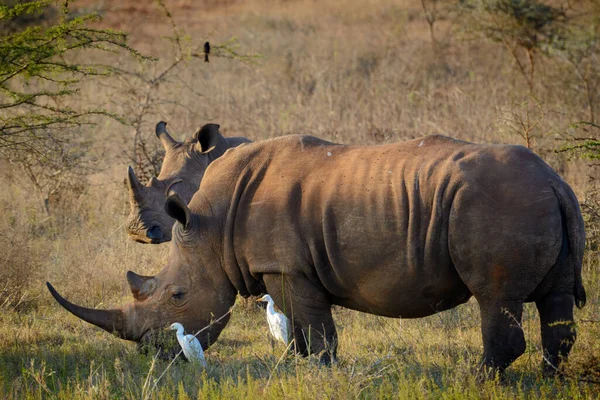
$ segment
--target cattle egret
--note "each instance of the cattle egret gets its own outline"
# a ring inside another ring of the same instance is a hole
[[[206,367],[206,363],[202,347],[198,340],[195,336],[190,334],[184,336],[184,327],[179,323],[173,323],[170,327],[171,330],[176,330],[177,339],[182,349],[184,354],[188,361],[201,364],[204,367]]]
[[[267,320],[272,336],[277,340],[284,343],[287,346],[289,342],[288,329],[288,320],[286,316],[281,313],[276,312],[274,308],[274,302],[270,295],[267,294],[260,298],[255,301],[260,302],[267,302],[267,308],[266,310]]]

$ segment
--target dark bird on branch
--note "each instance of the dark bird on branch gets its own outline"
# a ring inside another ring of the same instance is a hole
[[[210,44],[207,40],[204,45],[205,62],[209,62]]]

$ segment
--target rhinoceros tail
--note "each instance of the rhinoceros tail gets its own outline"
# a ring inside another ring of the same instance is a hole
[[[570,188],[563,182],[558,182],[552,181],[552,187],[559,201],[562,218],[565,229],[565,234],[568,245],[568,255],[567,261],[574,270],[574,287],[573,292],[576,306],[581,309],[586,303],[586,293],[583,285],[581,273],[585,243],[585,236],[584,223],[576,196]]]

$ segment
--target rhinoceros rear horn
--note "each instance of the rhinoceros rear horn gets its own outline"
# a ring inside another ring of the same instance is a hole
[[[137,178],[133,169],[130,165],[128,168],[128,183],[130,198],[130,203],[135,205],[135,203],[139,204],[143,202],[145,197],[145,187],[141,184]]]
[[[201,153],[207,153],[213,150],[218,144],[220,140],[224,140],[223,136],[219,132],[220,125],[211,123],[203,126],[196,134],[196,138],[198,143],[199,149]]]
[[[183,225],[185,229],[189,228],[192,216],[191,212],[185,203],[181,200],[177,194],[173,194],[166,199],[165,206],[165,210],[167,214],[176,220]]]
[[[123,339],[133,340],[133,337],[129,333],[124,330],[124,315],[122,311],[117,309],[109,310],[104,310],[92,309],[79,306],[72,303],[63,298],[53,287],[50,283],[46,282],[47,288],[58,303],[64,308],[79,318],[87,322],[97,326],[111,333],[116,333]]]
[[[150,276],[142,276],[135,273],[131,271],[127,271],[127,280],[130,286],[131,291],[135,299],[140,301],[146,299],[152,295],[157,287],[157,283],[155,278]]]
[[[162,143],[166,151],[180,143],[173,139],[166,129],[167,123],[161,120],[156,126],[155,132],[157,136]]]

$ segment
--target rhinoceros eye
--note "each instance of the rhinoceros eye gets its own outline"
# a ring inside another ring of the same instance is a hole
[[[185,302],[185,297],[186,293],[182,291],[176,291],[172,294],[171,298],[171,302],[176,306],[180,306],[184,304]]]

